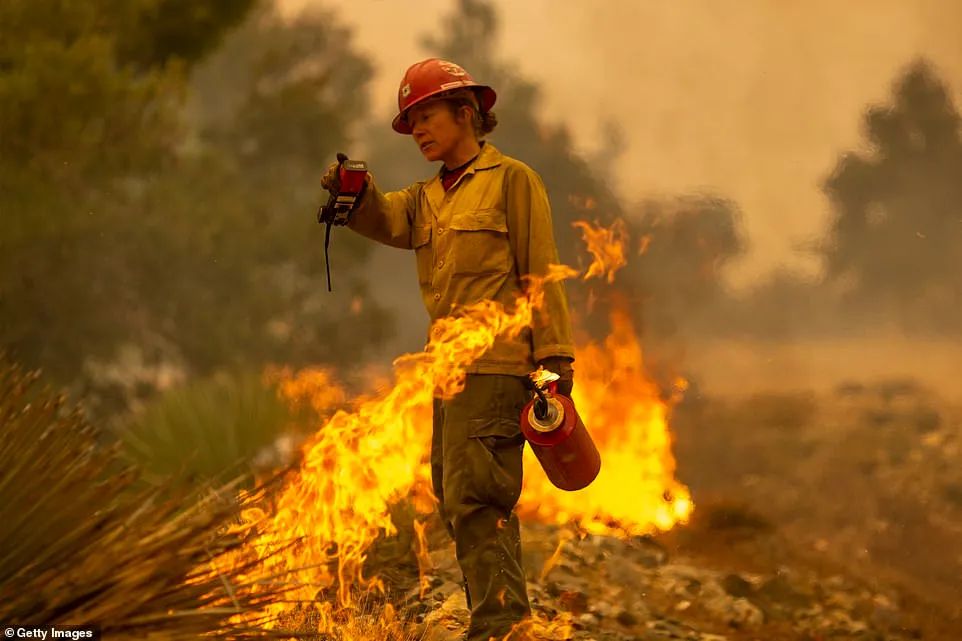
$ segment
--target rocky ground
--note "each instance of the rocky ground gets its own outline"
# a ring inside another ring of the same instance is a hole
[[[533,610],[546,619],[570,618],[570,638],[618,641],[666,639],[756,641],[805,640],[876,641],[910,639],[962,640],[962,573],[962,466],[958,465],[962,432],[959,407],[907,381],[875,385],[845,384],[830,394],[761,395],[734,401],[695,396],[678,408],[674,419],[680,479],[691,485],[697,506],[694,521],[663,535],[625,539],[588,535],[541,524],[524,523],[525,559]],[[415,622],[415,639],[446,639],[463,630],[468,617],[452,547],[437,524],[429,529],[431,565],[427,594],[421,599],[415,564],[395,564],[390,572],[391,598],[401,614]]]
[[[871,641],[930,638],[911,613],[902,608],[898,591],[876,589],[842,572],[834,573],[793,560],[779,537],[744,514],[721,508],[711,511],[708,523],[696,525],[669,537],[622,539],[592,535],[563,542],[557,563],[545,565],[556,550],[561,532],[552,526],[528,525],[524,531],[530,595],[534,612],[549,620],[567,616],[573,624],[569,639],[608,641],[679,639],[691,641],[821,639]],[[415,638],[446,639],[465,628],[468,617],[451,546],[442,546],[432,552],[431,588],[423,600],[413,580],[400,611],[420,623]],[[711,549],[705,547],[706,554],[685,552],[703,537],[717,537],[716,545],[726,540],[732,549],[725,559],[712,558]],[[738,553],[747,546],[760,548],[755,559],[738,559]]]

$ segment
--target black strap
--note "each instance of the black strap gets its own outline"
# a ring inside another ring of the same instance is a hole
[[[326,224],[325,239],[325,243],[324,247],[325,251],[325,258],[327,278],[328,287],[328,291],[332,292],[331,278],[329,254],[329,248],[332,224],[329,220]]]

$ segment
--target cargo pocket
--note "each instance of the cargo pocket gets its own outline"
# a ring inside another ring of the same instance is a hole
[[[518,420],[506,418],[485,418],[471,420],[469,427],[469,437],[477,439],[490,450],[494,451],[510,447],[521,445],[524,441]]]
[[[472,274],[505,273],[511,270],[512,264],[505,213],[498,209],[490,208],[472,211],[454,212],[449,225],[454,232],[453,244],[455,249],[452,253],[454,259],[453,274]]]
[[[472,457],[472,475],[476,480],[478,493],[485,502],[495,505],[509,513],[514,507],[520,496],[522,481],[522,456],[524,439],[517,419],[501,417],[490,417],[470,420],[468,427],[468,437],[476,445],[471,449],[476,453]]]
[[[431,225],[416,225],[412,227],[412,243],[416,256],[418,280],[420,284],[425,285],[430,284],[432,279],[433,249],[431,245]]]

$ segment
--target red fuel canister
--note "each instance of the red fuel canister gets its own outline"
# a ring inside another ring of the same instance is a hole
[[[551,482],[560,489],[573,491],[585,488],[598,476],[601,464],[600,455],[577,411],[572,400],[568,397],[558,394],[545,393],[548,408],[542,419],[534,409],[539,399],[535,397],[523,408],[520,419],[521,430]]]

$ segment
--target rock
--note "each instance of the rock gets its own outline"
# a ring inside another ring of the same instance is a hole
[[[788,612],[808,608],[814,603],[812,597],[801,592],[794,588],[784,576],[775,576],[763,583],[755,592],[753,599],[769,617],[782,616]]]
[[[566,591],[561,593],[558,597],[560,605],[566,610],[575,615],[579,615],[585,613],[588,609],[588,595],[581,591]]]
[[[764,621],[764,615],[760,609],[745,598],[737,598],[732,603],[732,608],[734,615],[732,619],[729,623],[737,624],[737,627],[744,628],[753,628],[761,625]]]
[[[756,606],[745,598],[733,598],[726,594],[718,594],[704,600],[700,603],[704,609],[731,627],[746,629],[757,627],[763,623],[765,619],[763,612]]]
[[[615,617],[616,621],[622,625],[628,627],[632,627],[636,625],[640,622],[637,616],[627,610],[621,610]]]
[[[461,572],[452,546],[430,551],[429,555],[434,574],[441,576],[460,577]]]
[[[676,564],[668,564],[658,569],[658,578],[662,588],[665,592],[678,597],[687,598],[696,597],[701,591],[703,583],[712,575],[686,565]]]
[[[691,641],[697,641],[701,637],[696,631],[676,620],[672,619],[660,619],[646,622],[647,634],[643,639],[681,639]]]
[[[422,625],[415,629],[414,638],[424,641],[463,641],[464,637],[464,630],[452,629],[436,625],[428,627]]]
[[[587,629],[595,627],[599,623],[599,619],[592,613],[588,612],[581,615],[576,619],[576,625],[581,627],[581,629]]]
[[[613,556],[607,558],[603,564],[604,574],[613,584],[625,586],[628,585],[635,586],[640,585],[646,582],[646,575],[641,568],[630,560]]]
[[[552,581],[548,581],[545,587],[545,591],[550,597],[555,598],[559,597],[562,591],[560,587],[556,582]]]
[[[599,619],[612,618],[615,614],[614,607],[607,601],[600,600],[596,602],[593,602],[589,610],[592,614],[596,615]]]
[[[458,590],[447,597],[440,606],[431,612],[425,617],[424,622],[427,625],[452,623],[466,625],[471,613],[467,609],[463,591]]]
[[[750,597],[754,591],[751,583],[739,575],[733,573],[725,576],[722,580],[721,584],[726,593],[734,597]]]
[[[652,537],[646,535],[644,536],[637,536],[630,539],[629,544],[634,555],[634,560],[641,564],[643,567],[652,568],[658,567],[668,562],[669,556],[668,551],[659,543],[655,541]]]
[[[876,595],[873,599],[873,609],[870,615],[870,620],[874,625],[885,628],[895,628],[901,623],[901,616],[898,607],[889,599],[883,595]]]

